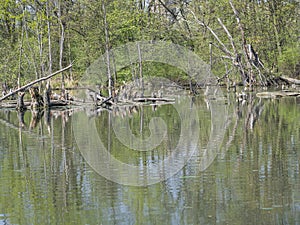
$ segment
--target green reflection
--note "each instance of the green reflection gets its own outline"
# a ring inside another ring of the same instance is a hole
[[[293,98],[270,100],[262,100],[250,96],[245,105],[236,102],[232,97],[228,96],[227,104],[230,117],[221,150],[211,165],[204,172],[195,172],[199,162],[198,155],[175,176],[164,182],[152,186],[139,188],[118,185],[103,178],[93,171],[84,160],[76,146],[72,131],[72,115],[76,111],[51,111],[48,120],[45,112],[38,121],[32,121],[33,115],[29,111],[24,114],[24,127],[20,128],[18,114],[13,111],[0,111],[0,223],[15,224],[283,224],[296,224],[300,222],[300,108],[299,99]],[[149,133],[148,126],[150,118],[156,115],[163,117],[166,122],[168,130],[168,140],[150,152],[136,152],[126,148],[117,140],[112,129],[109,130],[109,120],[118,115],[105,111],[96,118],[98,133],[105,145],[110,145],[110,150],[113,155],[124,162],[138,164],[141,160],[148,163],[152,160],[159,160],[168,154],[168,149],[176,145],[180,129],[178,118],[170,106],[162,106],[155,110],[148,106],[123,116],[130,116],[130,125],[134,134],[147,137]],[[199,108],[200,143],[202,148],[206,148],[211,132],[211,120],[209,110],[204,99],[199,97],[195,102]]]

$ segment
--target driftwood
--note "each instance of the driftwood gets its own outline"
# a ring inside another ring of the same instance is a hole
[[[60,73],[71,68],[72,66],[72,64],[70,64],[70,65],[49,75],[45,77],[43,77],[34,81],[31,82],[15,90],[7,94],[1,98],[0,97],[0,102],[15,94],[28,88],[32,86],[37,83],[47,80]]]
[[[296,92],[282,91],[274,91],[272,92],[260,92],[256,94],[257,97],[262,98],[268,98],[285,97],[300,96],[300,92]]]
[[[290,78],[285,76],[280,76],[280,80],[281,79],[288,83],[293,84],[300,85],[300,80],[294,78]]]
[[[49,107],[62,107],[70,105],[78,106],[82,106],[84,104],[83,102],[75,101],[57,100],[51,100]],[[8,101],[10,102],[5,102],[0,104],[0,108],[12,109],[14,108],[18,110],[19,111],[21,111],[17,101]],[[23,102],[23,110],[30,109],[31,109],[31,101],[25,101],[27,102]]]
[[[175,99],[163,98],[147,97],[143,98],[134,98],[133,101],[136,102],[155,102],[159,101],[166,102],[175,102]]]

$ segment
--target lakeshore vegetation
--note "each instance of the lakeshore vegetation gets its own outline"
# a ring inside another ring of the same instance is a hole
[[[267,84],[265,77],[283,75],[296,78],[300,77],[300,38],[299,34],[300,2],[295,0],[261,0],[249,1],[207,0],[203,1],[195,0],[126,0],[122,1],[106,0],[1,0],[0,9],[0,82],[15,88],[64,68],[74,62],[73,67],[57,79],[60,85],[74,85],[91,64],[108,50],[128,42],[148,40],[155,41],[166,41],[181,45],[193,51],[207,63],[211,63],[213,71],[218,77],[226,76],[230,80],[245,83],[257,82],[263,84]],[[144,76],[164,76],[176,80],[184,79],[184,74],[180,71],[167,65],[157,63],[143,62],[142,72]],[[138,73],[142,66],[138,64],[109,76],[113,85],[132,79],[134,73]]]

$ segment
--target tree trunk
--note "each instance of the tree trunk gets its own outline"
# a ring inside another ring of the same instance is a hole
[[[142,98],[144,95],[144,88],[143,75],[142,60],[142,56],[140,46],[138,42],[137,46],[138,50],[139,66],[139,76],[140,82],[139,82],[141,86],[142,91],[141,96]]]
[[[21,76],[22,64],[22,60],[23,48],[24,32],[24,25],[25,27],[24,22],[25,18],[24,14],[25,10],[23,7],[23,18],[21,22],[21,38],[19,50],[19,66],[18,70],[17,87],[19,88],[21,84],[20,83]]]
[[[58,18],[60,26],[60,33],[59,50],[59,69],[61,70],[63,67],[63,53],[64,49],[65,31],[65,25],[63,21],[62,20],[62,14],[61,5],[61,1],[58,1]],[[64,97],[65,90],[65,86],[64,73],[62,73],[61,76],[61,86],[62,96]]]
[[[21,112],[25,110],[26,108],[24,105],[24,98],[25,92],[19,92],[18,95],[17,105],[16,107],[17,111]]]
[[[109,33],[107,19],[106,15],[106,11],[105,0],[102,0],[102,4],[103,18],[104,25],[105,39],[106,57],[107,70],[108,86],[109,97],[112,97],[112,91],[113,87],[112,83],[112,77],[110,69],[110,62],[109,45]]]
[[[37,35],[39,50],[39,67],[40,65],[39,73],[37,79],[44,76],[44,70],[43,53],[43,32],[41,27],[40,27],[41,25],[39,21],[37,21]]]
[[[239,14],[235,8],[231,0],[229,2],[232,9],[236,18],[241,35],[243,50],[243,54],[245,59],[247,71],[247,75],[246,73],[244,73],[245,77],[245,80],[243,80],[244,84],[245,85],[246,85],[248,81],[248,83],[251,87],[254,80],[254,78],[252,68],[249,57],[247,46],[246,37],[245,39],[244,29],[240,21]]]
[[[43,99],[41,95],[40,96],[39,91],[37,87],[31,87],[29,90],[29,92],[31,96],[31,109],[33,110],[37,110],[41,109],[42,106],[43,108]]]
[[[51,36],[51,31],[50,20],[50,16],[49,1],[47,1],[46,4],[46,10],[47,22],[48,38],[48,49],[49,53],[48,51],[49,67],[49,74],[53,73],[52,72],[52,53]]]
[[[44,108],[48,108],[50,107],[50,103],[51,89],[50,83],[51,82],[47,81],[46,88],[44,89],[43,98]]]

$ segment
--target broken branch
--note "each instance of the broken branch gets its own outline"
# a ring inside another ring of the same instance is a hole
[[[70,64],[70,65],[49,75],[36,80],[29,83],[9,93],[1,98],[0,97],[0,102],[13,95],[28,88],[29,87],[30,87],[35,84],[49,79],[58,74],[66,70],[71,68],[72,66],[72,64]]]

